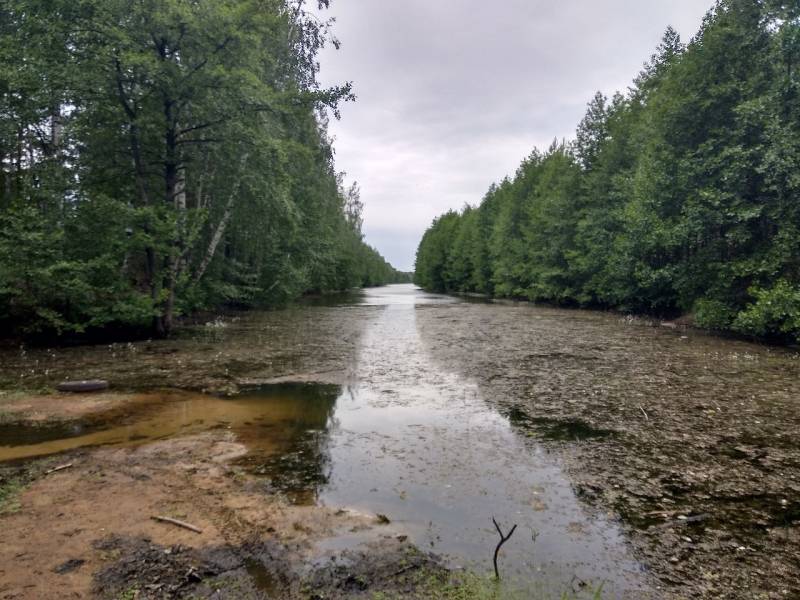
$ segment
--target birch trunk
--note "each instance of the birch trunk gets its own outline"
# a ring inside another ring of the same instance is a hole
[[[241,187],[241,178],[237,178],[234,184],[225,206],[224,213],[215,230],[203,259],[195,274],[195,281],[200,281],[207,270],[225,233],[229,221],[231,217],[237,196]],[[247,154],[242,157],[241,166],[242,172],[248,158]]]

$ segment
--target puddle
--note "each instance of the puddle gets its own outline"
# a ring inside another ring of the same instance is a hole
[[[244,562],[244,567],[253,584],[258,590],[267,594],[267,597],[271,597],[279,591],[280,585],[275,576],[261,561],[253,558],[247,558]]]
[[[281,384],[252,390],[231,399],[187,392],[169,391],[140,395],[127,413],[106,415],[101,418],[56,425],[0,425],[0,461],[6,461],[48,455],[84,447],[106,445],[138,445],[157,440],[220,428],[231,429],[250,449],[249,461],[254,465],[263,457],[276,456],[287,457],[304,456],[304,468],[309,472],[305,481],[324,480],[309,473],[321,469],[323,451],[317,446],[325,441],[318,433],[328,429],[340,388],[333,385]],[[280,471],[265,469],[264,473],[280,479]]]
[[[542,417],[531,417],[519,407],[509,407],[504,413],[513,425],[517,427],[530,437],[534,437],[554,441],[576,442],[594,439],[601,439],[617,434],[613,430],[598,428],[592,426],[584,421],[577,419],[567,419],[561,420]]]

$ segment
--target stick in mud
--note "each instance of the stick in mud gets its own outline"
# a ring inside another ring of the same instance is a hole
[[[500,536],[500,541],[496,547],[494,554],[493,560],[495,576],[498,581],[500,578],[498,567],[498,555],[501,548],[510,538],[516,530],[517,526],[515,523],[508,534],[504,535],[499,525],[493,516],[492,521]]]
[[[49,470],[45,472],[45,475],[47,475],[60,471],[73,467],[73,463],[69,463],[64,465],[58,466]]]
[[[199,534],[202,534],[202,530],[195,526],[185,522],[175,519],[169,517],[159,516],[152,516],[151,518],[156,521],[172,524],[192,531]]]

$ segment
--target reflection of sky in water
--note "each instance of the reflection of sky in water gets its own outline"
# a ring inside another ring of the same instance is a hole
[[[548,591],[559,594],[579,579],[594,582],[608,581],[604,589],[611,594],[636,589],[643,580],[639,565],[628,556],[619,528],[605,519],[589,518],[574,496],[570,483],[560,470],[557,460],[528,438],[517,433],[508,420],[483,403],[476,386],[454,374],[439,371],[426,356],[416,329],[414,304],[453,302],[449,298],[424,294],[404,285],[365,291],[365,303],[388,306],[363,337],[355,383],[343,392],[336,405],[334,430],[328,448],[331,468],[329,482],[320,495],[323,503],[333,506],[345,506],[364,512],[385,514],[420,547],[449,555],[455,564],[468,564],[479,569],[491,569],[491,554],[498,538],[491,522],[492,515],[508,528],[515,523],[520,527],[505,547],[501,565],[505,572],[521,579],[538,581]]]

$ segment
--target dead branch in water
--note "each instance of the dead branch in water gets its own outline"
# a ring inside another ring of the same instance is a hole
[[[73,467],[73,463],[69,463],[64,465],[58,466],[47,471],[43,474],[47,475],[60,471]]]
[[[156,521],[172,524],[189,530],[202,535],[202,530],[195,526],[191,524],[175,519],[169,517],[161,516],[152,516],[151,518]]]
[[[498,567],[498,555],[501,548],[511,537],[517,528],[516,523],[506,535],[504,535],[499,525],[493,516],[492,521],[501,539],[495,550],[493,560],[495,575],[496,579],[500,579]]]

